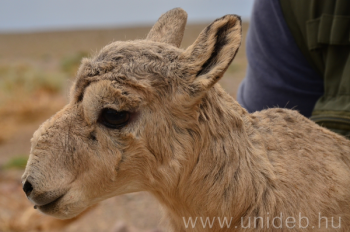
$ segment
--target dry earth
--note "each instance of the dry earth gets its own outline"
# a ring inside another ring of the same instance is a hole
[[[76,68],[64,70],[64,62],[80,54],[93,54],[105,45],[115,40],[130,40],[144,38],[150,27],[133,28],[50,32],[23,34],[0,34],[0,88],[8,72],[1,72],[2,69],[16,69],[23,66],[38,70],[45,75],[56,74],[55,78],[65,78],[63,87],[58,91],[36,91],[26,94],[22,94],[22,89],[15,88],[8,91],[8,93],[0,92],[0,144],[0,231],[108,231],[130,232],[145,231],[158,231],[157,228],[162,229],[166,223],[161,223],[162,212],[159,205],[153,197],[143,192],[114,197],[103,202],[93,207],[75,219],[63,221],[52,218],[38,213],[29,202],[21,189],[20,177],[23,171],[19,166],[8,167],[9,162],[19,156],[27,156],[30,148],[30,139],[33,133],[43,121],[64,105],[67,100],[68,87],[73,79]],[[238,86],[245,74],[246,66],[245,42],[243,42],[235,60],[219,83],[235,98]],[[190,45],[207,24],[187,25],[182,47],[185,48]],[[248,24],[244,22],[243,29],[243,41],[245,40]]]

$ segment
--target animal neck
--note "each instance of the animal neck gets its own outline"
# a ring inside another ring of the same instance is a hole
[[[252,117],[231,97],[218,86],[216,86],[206,94],[199,106],[198,125],[198,133],[194,132],[191,136],[193,140],[189,139],[191,150],[180,151],[188,154],[176,154],[177,157],[187,157],[176,161],[182,168],[172,188],[167,182],[163,185],[167,189],[159,190],[154,194],[168,209],[172,218],[177,218],[181,224],[184,217],[215,216],[231,217],[238,222],[243,215],[248,215],[253,212],[262,200],[264,193],[273,182],[273,174],[263,145],[258,143],[260,134],[252,128]],[[223,215],[230,211],[232,215]]]

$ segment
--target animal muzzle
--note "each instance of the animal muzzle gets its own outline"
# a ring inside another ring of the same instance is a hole
[[[58,201],[58,200],[64,196],[67,191],[65,190],[54,190],[46,191],[39,188],[42,186],[38,186],[34,180],[29,176],[23,183],[23,190],[25,193],[28,199],[36,206],[33,207],[48,205]]]

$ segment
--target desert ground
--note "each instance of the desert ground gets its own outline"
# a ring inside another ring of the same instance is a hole
[[[38,213],[26,198],[21,186],[20,178],[23,172],[30,149],[30,139],[33,133],[43,121],[49,117],[66,104],[68,100],[69,87],[74,80],[75,74],[82,58],[92,56],[104,46],[111,42],[119,40],[131,40],[145,38],[150,27],[135,27],[129,28],[48,32],[17,34],[0,34],[0,231],[75,231],[94,232],[98,231],[115,232],[128,231],[132,232],[163,231],[167,222],[162,220],[163,213],[160,206],[154,198],[148,194],[143,192],[113,197],[94,206],[75,219],[63,221]],[[220,82],[224,89],[235,98],[238,86],[244,77],[247,65],[245,49],[245,40],[249,24],[244,22],[242,45],[235,59]],[[185,48],[192,44],[200,32],[210,22],[187,26],[181,47]]]

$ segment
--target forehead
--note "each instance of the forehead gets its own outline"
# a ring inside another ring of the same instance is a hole
[[[107,80],[116,81],[122,84],[128,85],[131,87],[140,88],[140,83],[144,83],[148,82],[154,84],[162,82],[169,77],[179,71],[179,62],[177,62],[179,56],[182,52],[182,50],[167,44],[141,40],[140,41],[120,42],[115,42],[105,47],[94,57],[90,59],[83,59],[82,63],[78,72],[76,82],[72,89],[72,95],[75,101],[80,102],[83,98],[86,87],[95,82],[102,80]]]

